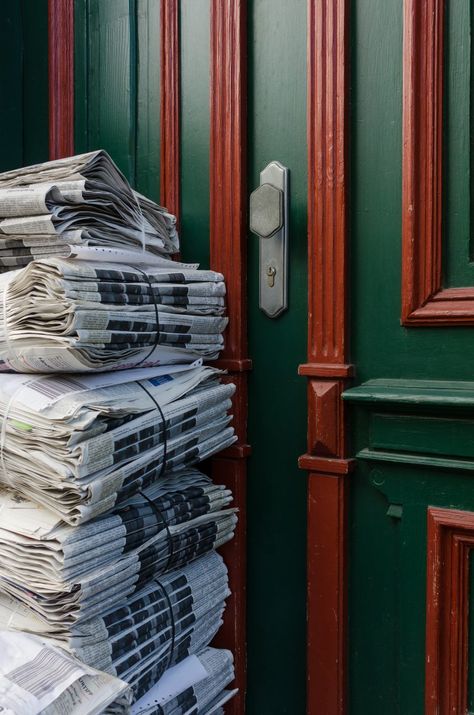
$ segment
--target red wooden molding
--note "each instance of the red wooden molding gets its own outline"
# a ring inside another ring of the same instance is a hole
[[[347,477],[331,477],[310,473],[308,489],[308,560],[307,588],[308,610],[308,654],[310,658],[308,665],[308,713],[322,715],[346,712],[346,670],[345,666],[347,605],[346,591],[347,509],[348,492]],[[332,610],[327,612],[330,605]]]
[[[298,462],[299,467],[310,472],[317,472],[321,478],[326,475],[345,475],[350,473],[355,466],[355,459],[342,459],[318,457],[318,456],[310,454],[305,454],[299,457]]]
[[[308,362],[299,368],[299,374],[308,376],[308,453],[299,458],[299,467],[309,470],[308,509],[308,582],[307,587],[308,609],[308,699],[307,712],[311,715],[343,715],[346,711],[346,573],[347,563],[346,508],[348,489],[348,476],[354,461],[347,459],[345,406],[341,397],[347,378],[353,374],[353,366],[348,363],[348,318],[347,221],[346,208],[348,164],[347,160],[348,104],[347,66],[348,58],[348,0],[308,0],[308,301]]]
[[[48,34],[49,84],[49,153],[50,159],[57,159],[74,154],[74,0],[48,0]]]
[[[179,37],[179,0],[161,0],[160,9],[160,146],[160,203],[179,219],[180,211],[180,60]]]
[[[246,5],[245,0],[211,0],[210,162],[210,256],[212,268],[223,273],[226,279],[228,311],[231,319],[225,338],[225,347],[219,366],[228,368],[230,379],[238,386],[233,402],[234,424],[239,442],[213,461],[213,473],[217,479],[227,478],[227,483],[234,493],[234,503],[239,509],[239,522],[235,537],[226,550],[227,562],[230,568],[230,586],[233,594],[226,610],[223,634],[217,643],[233,649],[235,657],[236,683],[240,693],[227,706],[226,711],[231,715],[241,715],[245,709],[246,671],[245,570],[246,539],[245,528],[245,498],[247,441],[247,372],[251,365],[247,355],[246,292],[247,195],[246,178]]]
[[[444,0],[404,0],[403,102],[402,234],[402,325],[414,326],[474,325],[474,287],[442,289],[442,165]]]
[[[468,713],[468,673],[469,651],[468,635],[469,615],[469,555],[474,546],[474,513],[440,508],[428,508],[427,558],[426,634],[425,715],[450,715]]]
[[[354,366],[350,364],[342,364],[308,363],[299,365],[298,374],[304,376],[323,377],[352,377],[354,374]]]

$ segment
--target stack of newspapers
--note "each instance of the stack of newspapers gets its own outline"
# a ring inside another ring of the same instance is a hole
[[[152,201],[135,192],[106,152],[100,150],[84,154],[15,170],[0,174],[0,267],[4,270],[25,266],[34,259],[49,256],[81,256],[83,247],[140,248],[154,255],[169,255],[177,252],[179,248],[175,217]]]
[[[216,358],[223,346],[222,334],[227,324],[227,318],[223,316],[225,287],[222,274],[211,271],[202,271],[166,260],[166,265],[142,266],[142,253],[136,257],[131,255],[123,262],[50,258],[33,261],[24,269],[3,274],[0,278],[0,369],[22,372],[95,371],[194,361],[197,357]]]
[[[140,713],[217,715],[236,691],[227,689],[234,677],[232,654],[208,647],[222,623],[229,591],[227,569],[217,549],[233,537],[237,519],[231,492],[197,470],[194,465],[236,442],[230,411],[235,388],[220,370],[202,362],[219,357],[226,325],[224,278],[221,274],[168,259],[179,249],[175,217],[133,190],[105,151],[96,152],[0,174],[0,368],[0,636],[39,639],[45,652],[41,657],[58,663],[49,648],[126,684],[114,689],[104,675],[103,684],[120,697],[107,699],[106,713],[127,713],[132,702]],[[62,666],[48,678],[36,674],[34,660],[24,663],[23,698],[28,701],[27,675],[40,681],[39,689],[63,688]],[[61,696],[60,713],[74,713],[74,696]]]

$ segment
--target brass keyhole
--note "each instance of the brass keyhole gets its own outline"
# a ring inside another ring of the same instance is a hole
[[[267,266],[266,271],[267,279],[267,283],[269,287],[274,287],[276,270],[274,266]]]

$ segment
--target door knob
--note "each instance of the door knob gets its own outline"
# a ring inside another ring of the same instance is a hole
[[[288,261],[288,169],[276,161],[272,161],[260,174],[260,185],[250,194],[250,230],[259,237],[259,307],[268,317],[277,318],[287,307]]]

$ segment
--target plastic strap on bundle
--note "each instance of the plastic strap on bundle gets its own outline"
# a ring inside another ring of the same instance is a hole
[[[160,589],[164,595],[167,602],[168,607],[170,615],[171,635],[170,647],[168,657],[168,662],[166,668],[167,670],[169,668],[172,662],[174,654],[175,647],[176,633],[176,627],[174,613],[173,608],[170,597],[166,589],[162,583],[161,583],[157,578],[153,579]]]
[[[135,364],[135,367],[139,367],[141,365],[152,355],[156,348],[159,344],[160,330],[159,313],[158,305],[156,301],[154,292],[153,287],[148,274],[137,266],[133,267],[142,274],[145,278],[150,288],[151,294],[153,301],[155,311],[156,325],[155,338],[154,343],[151,349],[145,356],[142,360]]]
[[[137,381],[136,383],[150,398],[157,408],[161,417],[163,425],[163,459],[160,472],[158,478],[161,478],[164,474],[166,470],[167,460],[167,446],[167,422],[162,409],[159,403],[151,393],[141,382]]]
[[[174,544],[173,537],[170,530],[169,526],[162,512],[153,500],[150,499],[141,489],[138,493],[149,503],[155,513],[159,518],[167,531],[169,551],[168,559],[162,573],[167,572],[172,561],[174,554]]]

